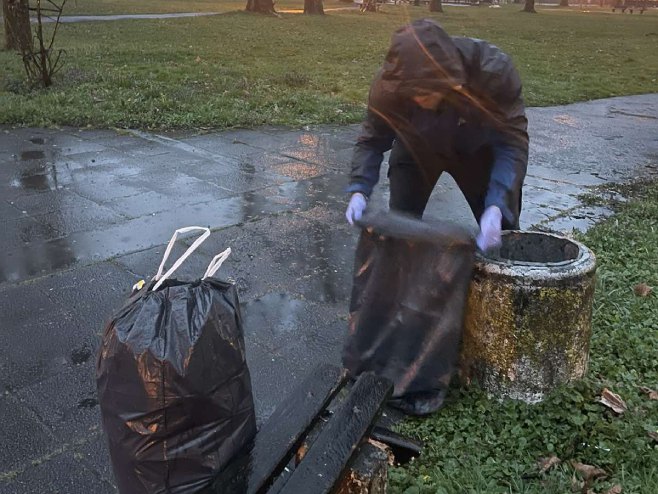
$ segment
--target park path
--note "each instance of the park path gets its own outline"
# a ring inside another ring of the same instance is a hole
[[[213,16],[225,14],[230,12],[203,12],[181,13],[125,14],[103,15],[84,15],[64,16],[60,17],[60,23],[99,22],[129,20],[142,20],[167,19]],[[277,13],[284,14],[301,14],[304,10],[296,9],[285,9],[276,11]],[[338,8],[328,8],[323,10],[327,12],[354,10],[359,7],[340,7]],[[53,23],[57,19],[48,17],[43,19],[44,23]],[[37,19],[32,19],[33,24]]]
[[[60,17],[60,23],[67,23],[94,22],[129,20],[185,18],[192,17],[213,16],[223,14],[220,12],[196,12],[192,13],[188,13],[134,14],[97,15],[80,15],[64,16]],[[43,22],[54,22],[55,18],[44,18]],[[34,18],[31,22],[35,22]]]

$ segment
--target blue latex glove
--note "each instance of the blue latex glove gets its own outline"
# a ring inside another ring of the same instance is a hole
[[[356,221],[360,220],[366,208],[367,204],[367,200],[365,196],[360,193],[354,193],[351,197],[345,214],[347,220],[350,225],[353,225],[355,220]]]
[[[476,243],[479,249],[484,252],[497,247],[501,246],[502,220],[502,214],[500,209],[496,206],[489,206],[484,212],[480,220],[480,232],[476,239]]]

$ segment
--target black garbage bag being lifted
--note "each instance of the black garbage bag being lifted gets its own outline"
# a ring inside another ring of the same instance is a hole
[[[343,364],[354,377],[369,370],[394,382],[393,404],[409,413],[420,415],[434,411],[441,406],[459,356],[466,299],[474,262],[475,242],[465,229],[446,222],[433,224],[396,213],[379,213],[365,216],[359,224],[362,230],[356,253],[353,287],[350,308],[349,332],[343,352]]]
[[[211,233],[207,228],[189,227],[178,230],[169,244],[156,278],[134,294],[106,327],[97,363],[97,384],[104,429],[107,437],[116,480],[121,494],[162,493],[193,493],[209,484],[216,473],[255,435],[256,425],[249,370],[246,363],[241,314],[235,285],[212,277],[230,253],[230,248],[215,258],[202,279],[192,282],[168,279],[182,262]],[[164,265],[178,234],[196,229],[206,231],[163,276]]]

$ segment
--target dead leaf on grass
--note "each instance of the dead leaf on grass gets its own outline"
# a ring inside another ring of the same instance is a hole
[[[642,297],[646,297],[652,293],[653,288],[645,283],[640,283],[634,287],[634,292],[636,296]]]
[[[627,410],[627,406],[620,396],[614,393],[608,389],[604,388],[598,401],[599,402],[611,409],[617,414],[621,414]]]
[[[650,431],[647,432],[647,433],[649,437],[655,441],[656,442],[658,442],[658,432]]]
[[[552,467],[561,463],[561,460],[557,456],[553,455],[552,456],[539,459],[537,463],[541,474],[545,473]]]
[[[571,490],[573,493],[582,492],[585,486],[585,484],[582,480],[581,482],[574,473],[571,480]]]
[[[622,486],[618,484],[616,484],[608,490],[605,494],[621,494],[622,492]]]
[[[581,463],[576,461],[571,460],[571,464],[576,471],[582,476],[583,480],[587,483],[591,480],[607,477],[607,473],[602,469],[598,467]]]
[[[650,400],[658,400],[658,391],[652,389],[647,387],[642,386],[641,388],[640,386],[640,390],[647,395]]]

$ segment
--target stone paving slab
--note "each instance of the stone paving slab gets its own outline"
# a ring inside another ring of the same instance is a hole
[[[96,388],[94,378],[95,368],[94,364],[95,354],[89,346],[80,356],[81,364],[74,365],[65,371],[50,378],[30,386],[23,388],[14,395],[21,405],[30,410],[52,433],[60,443],[74,443],[83,441],[100,428],[100,412],[96,395]]]
[[[4,447],[0,449],[0,461],[2,465],[2,471],[0,479],[0,486],[5,493],[5,482],[28,469],[32,461],[43,457],[58,448],[59,443],[51,432],[39,421],[37,417],[23,406],[12,396],[0,396],[0,431]]]
[[[109,485],[108,492],[116,493],[116,485],[112,470],[110,457],[106,442],[106,438],[100,431],[94,434],[90,434],[87,441],[80,445],[74,445],[71,450],[75,459],[77,460],[90,470],[104,483]],[[79,489],[70,492],[90,492]]]
[[[99,336],[74,315],[71,308],[60,305],[50,300],[38,284],[28,284],[0,292],[2,299],[2,312],[3,319],[2,344],[0,350],[0,385],[4,391],[14,392],[69,369],[75,359],[76,352],[82,347],[95,348]]]
[[[0,338],[0,436],[0,492],[38,492],[44,484],[55,493],[115,492],[95,391],[94,362],[101,331],[115,309],[122,305],[135,281],[155,275],[168,240],[176,228],[195,224],[212,228],[212,236],[177,274],[185,280],[200,277],[212,257],[229,246],[234,250],[220,274],[236,281],[245,321],[247,356],[251,371],[259,424],[271,413],[280,399],[320,361],[339,363],[351,288],[353,256],[358,232],[344,223],[345,192],[351,151],[359,125],[344,126],[313,126],[300,129],[270,127],[195,135],[183,132],[161,134],[78,129],[0,129],[0,298],[3,327]],[[658,95],[647,95],[529,110],[531,146],[521,226],[570,234],[573,228],[585,230],[612,211],[584,205],[578,196],[595,192],[598,185],[658,174]],[[457,221],[476,231],[476,223],[451,177],[443,175],[430,199],[426,217]],[[389,195],[386,162],[381,171],[381,182],[370,202],[371,209],[386,209]],[[174,249],[177,256],[193,241],[186,237]]]
[[[95,471],[89,468],[76,458],[76,454],[68,451],[47,457],[28,470],[21,473],[9,481],[2,484],[2,494],[54,494],[80,492],[99,494],[108,494],[116,492],[116,487],[109,482],[99,477]]]

